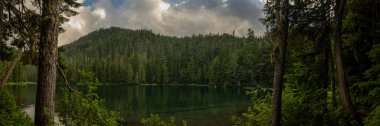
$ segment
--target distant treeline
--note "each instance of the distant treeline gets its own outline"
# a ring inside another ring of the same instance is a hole
[[[232,35],[224,34],[194,35],[190,37],[172,37],[160,35],[147,30],[131,30],[112,27],[107,29],[101,29],[91,33],[70,44],[61,47],[66,64],[68,64],[68,77],[72,81],[76,81],[76,70],[81,69],[91,70],[95,73],[100,82],[105,83],[146,84],[144,83],[165,84],[171,84],[175,83],[182,84],[207,84],[223,86],[234,86],[252,84],[261,84],[269,87],[272,80],[272,66],[269,55],[272,50],[272,44],[264,37],[255,37],[252,30],[247,31],[248,37],[237,37]]]

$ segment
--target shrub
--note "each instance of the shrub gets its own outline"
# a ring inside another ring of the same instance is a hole
[[[14,96],[9,93],[6,89],[0,89],[0,117],[1,121],[0,122],[0,126],[7,126],[11,125],[18,126],[32,126],[33,124],[31,120],[27,115],[27,114],[20,109],[16,104]]]
[[[376,109],[372,110],[374,111],[372,112],[370,117],[365,120],[365,126],[380,126],[380,106],[377,106]]]
[[[317,100],[311,100],[310,95],[319,95],[314,93],[308,92],[299,92],[295,93],[295,91],[285,89],[282,95],[282,119],[281,125],[285,126],[304,125],[302,126],[326,125],[336,125],[341,124],[343,117],[339,108],[335,111],[328,111],[327,109],[323,109],[323,105],[320,104],[323,102],[314,102]],[[263,97],[259,97],[258,92],[259,90],[255,90],[247,93],[252,95],[252,106],[248,108],[247,112],[243,113],[241,119],[234,115],[232,118],[233,125],[238,126],[266,126],[271,124],[272,114],[271,104],[272,96],[269,94]],[[322,92],[320,91],[314,91],[317,92]]]
[[[141,123],[145,126],[176,126],[175,122],[175,118],[173,117],[172,116],[168,122],[166,122],[160,119],[162,118],[158,117],[160,116],[156,114],[151,114],[150,117],[146,118],[143,118],[141,121]],[[187,122],[183,120],[182,123],[183,126],[187,126]]]
[[[256,90],[253,90],[246,93],[252,96],[252,106],[250,106],[246,112],[242,114],[242,118],[238,118],[237,116],[232,116],[232,121],[234,126],[265,126],[270,125],[271,121],[271,99],[270,95],[258,96],[259,94],[260,89]]]
[[[104,104],[104,100],[98,97],[98,96],[95,92],[99,83],[97,79],[93,75],[91,72],[86,72],[81,70],[78,72],[81,79],[80,82],[87,86],[87,92],[83,94],[77,91],[73,93],[63,88],[64,92],[63,99],[61,103],[62,106],[59,112],[60,114],[61,120],[65,125],[72,126],[80,125],[83,126],[93,125],[102,126],[114,126],[118,125],[117,121],[119,116],[118,113],[111,111],[107,110]]]

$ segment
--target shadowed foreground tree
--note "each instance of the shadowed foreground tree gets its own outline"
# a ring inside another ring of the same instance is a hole
[[[59,29],[59,8],[63,1],[57,0],[43,0],[42,14],[41,31],[39,49],[38,77],[37,86],[36,104],[35,117],[35,124],[39,126],[45,126],[51,124],[53,120],[51,120],[54,113],[54,104],[56,84],[57,58],[58,33]]]
[[[361,123],[360,119],[356,116],[356,111],[353,104],[349,94],[349,90],[346,81],[343,64],[341,51],[342,53],[342,35],[341,31],[342,27],[342,22],[344,14],[344,9],[346,5],[346,0],[336,0],[334,11],[335,11],[335,24],[334,29],[335,55],[335,60],[337,76],[338,83],[339,93],[344,111],[349,117],[349,118],[353,118],[359,122],[360,123]]]
[[[69,17],[78,14],[70,8],[74,7],[78,7],[81,5],[75,1],[77,0],[42,0],[42,16],[40,24],[40,35],[39,50],[38,69],[37,92],[36,98],[35,121],[35,125],[42,126],[49,125],[52,123],[54,123],[52,119],[53,119],[55,99],[56,83],[56,77],[58,58],[58,37],[59,33],[64,31],[59,26],[66,21],[68,21],[67,17]],[[65,15],[59,15],[63,13]]]
[[[280,126],[281,120],[281,103],[282,91],[283,81],[284,69],[286,53],[288,32],[288,11],[289,1],[287,0],[276,0],[275,6],[276,12],[276,19],[277,28],[276,35],[277,39],[276,40],[277,42],[275,50],[276,59],[275,64],[274,78],[273,83],[273,89],[272,108],[272,126]]]

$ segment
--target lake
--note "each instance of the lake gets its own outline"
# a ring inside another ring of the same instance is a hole
[[[231,116],[239,114],[247,110],[247,108],[250,104],[250,97],[246,95],[244,89],[234,88],[226,88],[199,86],[171,86],[167,85],[155,86],[152,85],[148,86],[114,85],[107,85],[103,86],[100,86],[97,91],[98,95],[105,100],[106,107],[112,110],[119,112],[126,120],[125,125],[141,125],[140,122],[141,118],[146,117],[151,114],[158,114],[167,121],[171,116],[175,117],[177,122],[182,122],[182,120],[186,120],[189,125],[221,125],[231,125]],[[25,86],[9,86],[16,98],[16,102],[22,106],[26,106],[25,110],[29,113],[33,113],[36,91],[36,85],[27,85]],[[57,96],[56,100],[59,101],[61,96],[60,86],[57,87]],[[83,87],[79,87],[81,90]]]

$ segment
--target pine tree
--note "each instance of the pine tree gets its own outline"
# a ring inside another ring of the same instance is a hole
[[[288,13],[289,1],[287,0],[276,0],[275,2],[276,16],[277,21],[276,23],[277,29],[276,33],[277,37],[276,41],[277,41],[275,52],[276,53],[275,70],[273,85],[273,89],[272,108],[272,126],[280,126],[281,122],[281,103],[282,91],[283,81],[284,69],[286,53],[287,46],[288,32]]]

